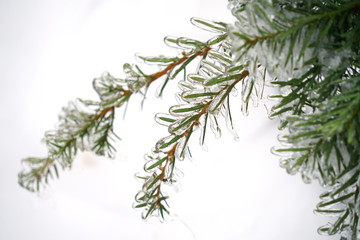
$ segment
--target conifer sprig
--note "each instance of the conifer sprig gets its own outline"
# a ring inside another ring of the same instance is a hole
[[[209,120],[211,126],[216,134],[220,131],[219,126],[213,127],[217,122],[216,117],[220,114],[220,109],[224,109],[227,115],[231,115],[228,101],[230,92],[232,91],[236,84],[245,79],[250,73],[242,66],[232,66],[233,62],[230,53],[230,46],[225,40],[226,35],[222,35],[217,39],[211,41],[212,48],[205,48],[206,52],[203,56],[200,64],[195,74],[189,74],[186,80],[178,82],[181,90],[179,97],[180,104],[173,106],[169,109],[169,114],[157,114],[156,119],[158,123],[167,127],[170,135],[158,141],[155,147],[151,153],[145,156],[146,163],[143,169],[149,174],[145,176],[136,176],[143,181],[142,190],[135,197],[136,202],[133,207],[143,209],[142,217],[145,219],[151,216],[160,216],[163,220],[165,217],[165,213],[169,214],[168,195],[163,192],[163,185],[171,185],[176,187],[179,183],[179,176],[178,171],[175,165],[176,161],[183,160],[189,151],[188,143],[191,136],[200,126],[201,130],[200,144],[204,144],[206,128]],[[192,19],[192,22],[202,26],[206,29],[212,28],[219,32],[219,27],[216,23],[203,20]],[[242,69],[243,73],[235,74],[235,69]],[[186,63],[187,59],[182,62]],[[193,42],[199,42],[195,40]]]
[[[141,190],[136,196],[136,201],[135,208],[144,208],[143,214],[143,218],[148,218],[149,216],[159,214],[164,219],[164,212],[169,213],[167,200],[168,196],[162,192],[162,184],[177,184],[179,180],[174,173],[176,170],[175,164],[176,160],[183,160],[188,149],[188,143],[191,135],[201,124],[205,135],[207,121],[208,117],[221,109],[223,107],[225,108],[224,100],[229,97],[230,93],[237,83],[245,79],[250,74],[246,69],[240,74],[236,75],[236,78],[227,78],[235,80],[224,86],[218,92],[207,92],[195,94],[183,95],[185,99],[200,97],[204,100],[192,105],[186,104],[174,106],[170,109],[170,115],[161,114],[157,116],[158,122],[167,125],[171,135],[162,139],[157,143],[154,151],[145,157],[147,161],[144,168],[146,172],[150,173],[150,176],[142,176],[137,178],[143,179],[144,183]],[[209,85],[204,82],[205,87]],[[202,137],[201,141],[203,144],[204,140]],[[229,107],[227,110],[230,111]]]
[[[44,141],[47,146],[49,152],[47,158],[29,158],[22,160],[25,168],[19,175],[19,181],[20,185],[31,191],[39,191],[41,186],[45,186],[48,182],[49,177],[59,176],[58,171],[59,166],[63,169],[67,168],[71,168],[71,164],[77,153],[78,149],[83,150],[94,150],[97,154],[112,157],[115,151],[116,151],[111,142],[117,137],[113,130],[113,123],[115,115],[114,107],[109,107],[103,109],[99,108],[99,103],[89,102],[79,100],[75,102],[70,102],[68,107],[63,108],[63,111],[59,118],[60,122],[57,130],[46,132]],[[97,105],[98,109],[91,111],[90,108]]]
[[[281,117],[281,127],[285,132],[281,138],[282,147],[274,148],[273,152],[281,157],[281,164],[290,174],[301,173],[304,181],[309,182],[313,179],[318,179],[322,185],[332,189],[323,195],[316,212],[338,217],[335,222],[319,229],[319,233],[335,234],[340,233],[342,239],[359,239],[358,215],[359,207],[358,195],[359,181],[359,146],[360,136],[359,131],[360,121],[359,108],[360,104],[359,91],[359,30],[357,26],[360,20],[359,11],[359,1],[300,1],[294,2],[257,0],[233,6],[233,12],[241,24],[230,27],[231,37],[235,46],[234,53],[238,61],[259,61],[276,79],[271,83],[280,87],[280,94],[270,97],[279,101],[272,108],[271,117]]]
[[[48,183],[50,178],[59,176],[59,167],[62,169],[71,168],[72,163],[79,149],[82,151],[91,151],[101,156],[114,157],[116,150],[111,143],[118,137],[113,131],[113,127],[115,116],[115,108],[119,108],[129,101],[130,97],[134,94],[139,93],[145,95],[147,89],[155,81],[163,77],[167,77],[161,89],[160,96],[168,81],[175,78],[178,73],[185,69],[188,64],[198,57],[203,57],[210,51],[212,46],[223,40],[227,37],[225,31],[221,31],[222,34],[217,36],[206,43],[185,38],[177,38],[169,37],[165,39],[165,42],[169,42],[174,46],[184,48],[181,57],[173,57],[169,58],[161,56],[157,57],[139,57],[146,63],[156,63],[161,66],[165,66],[163,69],[152,74],[146,74],[136,65],[124,64],[125,79],[119,79],[112,76],[106,72],[99,78],[94,79],[93,86],[100,98],[100,102],[96,102],[79,99],[74,102],[70,102],[68,107],[64,107],[62,112],[59,117],[59,123],[56,130],[46,132],[44,140],[48,149],[48,156],[44,158],[31,157],[23,160],[24,169],[19,174],[19,184],[30,191],[40,191],[41,187],[45,187]],[[203,20],[194,19],[194,21],[202,21],[198,24],[209,24],[210,22]],[[221,25],[224,30],[224,24],[220,23],[213,23],[219,28],[218,33]]]

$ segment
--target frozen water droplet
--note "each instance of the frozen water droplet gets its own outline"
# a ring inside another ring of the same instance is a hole
[[[270,151],[271,151],[271,153],[277,156],[284,156],[278,152],[279,147],[272,147]]]
[[[135,201],[138,202],[143,202],[144,200],[144,198],[146,195],[144,191],[139,191],[135,196]]]
[[[167,46],[174,48],[179,48],[177,49],[181,48],[178,44],[178,38],[176,37],[170,36],[168,36],[164,38],[164,41]]]
[[[324,236],[328,236],[329,234],[329,230],[331,227],[331,225],[329,224],[318,228],[317,230],[318,234]]]
[[[236,87],[234,87],[231,92],[232,96],[236,97],[237,95],[238,97],[238,91]]]
[[[289,159],[283,159],[281,160],[280,161],[280,167],[285,168],[287,168],[289,165]]]
[[[215,116],[211,114],[210,113],[208,118],[210,123],[210,129],[211,129],[215,136],[215,138],[220,138],[221,136],[221,130],[218,124],[217,120]]]
[[[302,177],[302,181],[303,179],[304,183],[309,184],[312,182],[312,179],[305,174],[303,172]]]
[[[192,17],[190,21],[195,26],[206,31],[223,34],[223,33],[227,32],[227,30],[225,26],[225,23],[215,22],[199,18]]]

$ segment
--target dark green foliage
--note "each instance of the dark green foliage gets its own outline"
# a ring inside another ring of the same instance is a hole
[[[331,187],[331,191],[325,195],[322,202],[318,206],[317,212],[339,216],[338,220],[328,226],[318,229],[321,234],[325,232],[332,235],[340,232],[345,239],[358,239],[358,216],[359,206],[358,197],[359,179],[360,103],[359,58],[359,33],[358,24],[360,20],[359,1],[275,1],[273,6],[266,1],[251,1],[237,11],[247,11],[247,17],[254,19],[254,23],[251,27],[256,28],[251,33],[235,32],[240,28],[234,28],[232,38],[237,41],[242,41],[242,45],[236,50],[240,60],[246,56],[255,55],[261,64],[267,66],[274,75],[279,66],[283,67],[286,74],[275,75],[277,78],[271,83],[280,87],[281,94],[272,97],[280,101],[272,108],[272,117],[279,117],[282,121],[281,127],[286,132],[280,140],[286,147],[275,148],[274,153],[281,156],[281,164],[290,173],[300,172],[305,182],[318,179],[322,185]],[[265,50],[272,52],[274,57],[278,56],[277,65],[273,65],[269,62],[269,58],[264,58]],[[257,45],[267,46],[257,51],[250,52]],[[275,13],[272,21],[265,13]],[[256,24],[262,21],[262,28]],[[287,54],[280,56],[282,51]]]

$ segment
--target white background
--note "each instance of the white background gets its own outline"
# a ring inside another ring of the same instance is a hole
[[[230,22],[235,21],[227,9],[227,1],[191,0],[174,1],[170,0],[137,1],[66,0],[59,1],[39,0],[1,0],[0,5],[0,143],[2,156],[0,160],[0,240],[34,239],[38,240],[59,239],[73,240],[78,239],[214,239],[218,240],[243,239],[251,240],[274,239],[280,240],[331,239],[317,234],[316,229],[330,219],[312,214],[322,190],[317,182],[307,185],[302,182],[300,176],[291,176],[278,166],[278,158],[270,153],[270,148],[277,144],[277,122],[269,120],[263,107],[252,110],[247,118],[237,113],[236,122],[240,140],[235,142],[224,126],[222,138],[216,140],[209,131],[207,138],[208,152],[203,151],[194,139],[192,145],[193,161],[183,161],[179,167],[184,173],[181,189],[177,193],[170,191],[173,220],[163,224],[156,219],[142,221],[139,212],[132,209],[133,198],[141,184],[134,179],[134,174],[142,171],[144,154],[152,148],[158,139],[167,135],[166,129],[156,124],[152,118],[156,112],[165,112],[175,101],[172,94],[176,91],[176,83],[172,82],[168,91],[161,100],[154,97],[159,82],[152,85],[142,112],[140,108],[141,98],[132,98],[124,121],[122,110],[118,110],[116,129],[122,140],[116,143],[118,154],[116,160],[100,159],[86,153],[75,160],[72,172],[62,172],[59,180],[52,181],[50,187],[40,194],[29,193],[17,185],[17,174],[21,168],[20,159],[30,156],[46,156],[46,149],[40,142],[45,131],[54,128],[60,108],[78,97],[86,99],[97,99],[96,93],[92,89],[92,79],[107,71],[118,77],[123,77],[122,66],[125,62],[134,62],[134,52],[152,56],[160,53],[173,54],[163,43],[163,37],[167,35],[196,37],[204,40],[211,35],[195,28],[189,21],[192,16]]]

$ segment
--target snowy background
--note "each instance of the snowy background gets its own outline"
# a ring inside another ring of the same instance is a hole
[[[146,239],[175,239],[222,240],[243,239],[252,240],[275,239],[279,240],[332,239],[317,235],[316,229],[329,220],[312,214],[322,190],[317,183],[305,185],[299,176],[291,176],[278,166],[278,158],[270,153],[270,148],[277,144],[277,122],[269,120],[263,107],[250,111],[250,116],[244,117],[237,111],[236,123],[240,139],[235,142],[224,126],[222,139],[216,139],[209,133],[207,139],[208,152],[203,151],[194,139],[192,145],[193,161],[183,161],[179,167],[184,173],[181,189],[177,192],[169,192],[173,220],[162,224],[156,219],[142,220],[139,212],[132,209],[134,196],[142,184],[135,180],[134,173],[143,171],[143,155],[151,150],[158,139],[167,135],[166,129],[156,124],[152,117],[158,112],[166,112],[169,106],[175,103],[176,81],[172,83],[162,100],[154,97],[158,83],[152,84],[142,112],[140,108],[141,98],[133,98],[123,121],[123,110],[118,110],[116,130],[122,141],[117,142],[118,156],[113,160],[95,157],[87,152],[75,159],[73,170],[60,173],[60,179],[52,181],[48,189],[40,194],[29,193],[17,184],[17,174],[21,169],[20,159],[30,156],[45,156],[47,150],[40,142],[45,131],[54,128],[60,108],[78,97],[86,99],[98,99],[92,88],[92,79],[107,71],[118,77],[123,77],[122,66],[125,62],[134,62],[134,52],[146,55],[175,54],[163,44],[163,37],[167,35],[195,37],[205,40],[211,35],[190,25],[189,19],[194,16],[203,18],[231,22],[235,20],[227,9],[227,1],[209,0],[155,0],[151,1],[141,0],[64,0],[60,1],[40,0],[0,0],[0,7],[0,110],[0,144],[2,152],[0,174],[0,240],[48,240],[105,239],[109,240]]]

